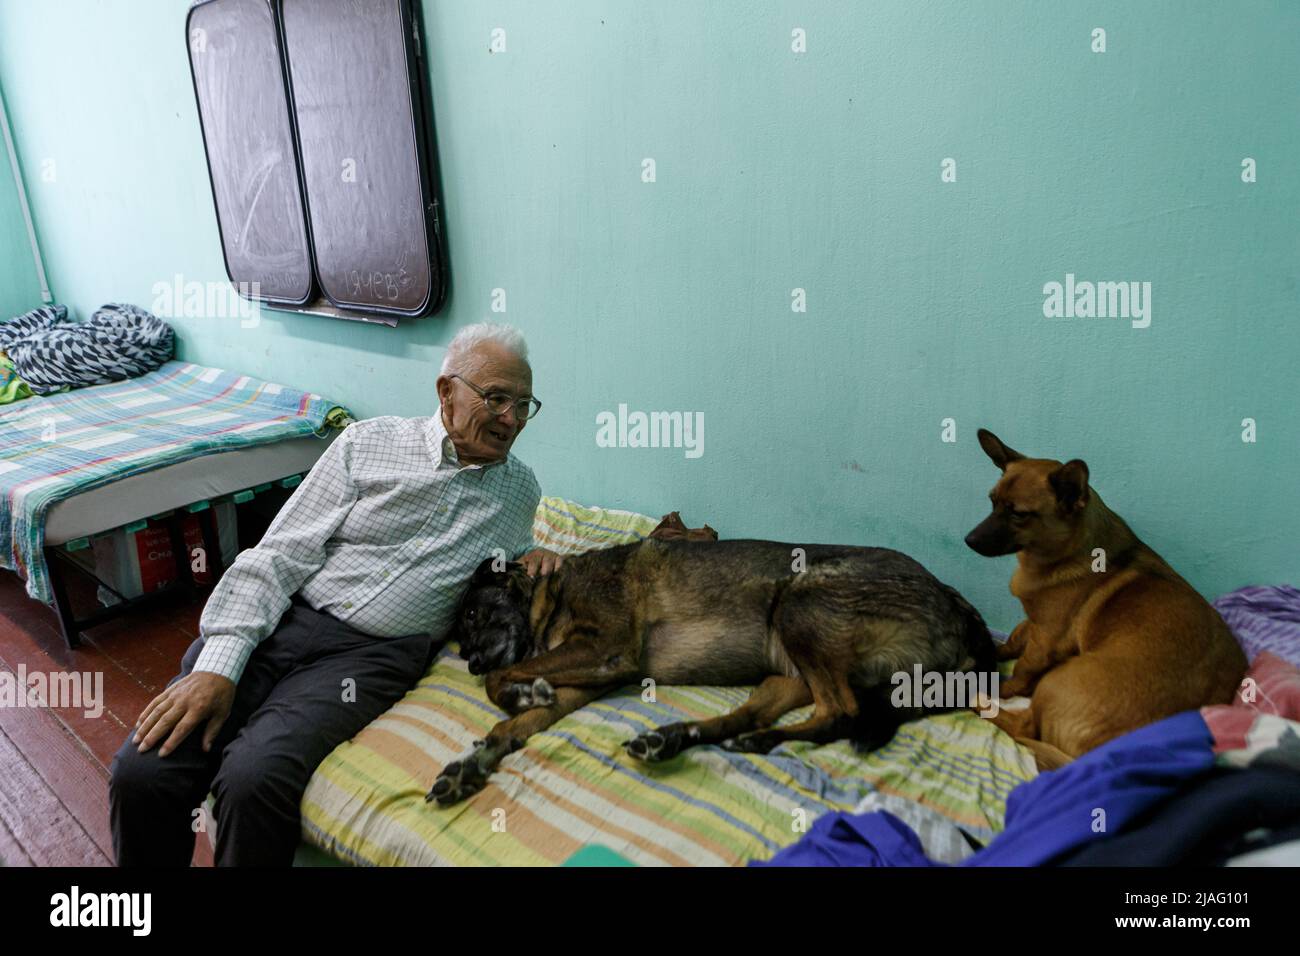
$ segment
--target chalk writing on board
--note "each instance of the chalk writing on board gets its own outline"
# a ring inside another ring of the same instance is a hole
[[[386,300],[397,301],[405,290],[411,285],[412,278],[405,268],[401,268],[396,272],[365,271],[351,270],[347,276],[347,285],[349,294],[355,297],[381,301]]]
[[[278,271],[263,273],[263,284],[270,286],[273,291],[278,291],[282,289],[297,289],[301,284],[301,277],[295,273]]]

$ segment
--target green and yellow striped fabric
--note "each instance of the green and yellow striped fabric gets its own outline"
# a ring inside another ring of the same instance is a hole
[[[626,544],[642,540],[652,532],[659,522],[654,519],[631,511],[587,507],[556,497],[543,497],[536,512],[533,530],[534,544],[564,554],[571,554]]]
[[[714,747],[695,748],[664,764],[643,764],[627,756],[621,744],[644,730],[677,720],[706,718],[733,709],[745,700],[750,688],[685,686],[626,687],[573,713],[504,759],[484,790],[450,809],[423,802],[437,774],[505,715],[486,699],[482,684],[448,646],[413,691],[351,741],[338,747],[317,769],[302,802],[304,839],[334,856],[361,865],[555,865],[588,844],[604,845],[640,865],[734,865],[765,858],[794,841],[826,810],[850,810],[872,789],[916,800],[986,840],[1001,829],[1008,792],[1035,773],[1030,756],[974,713],[957,713],[906,724],[887,746],[865,757],[843,741],[830,745],[788,744],[765,756],[731,754]],[[581,509],[555,499],[544,499],[537,517],[548,529],[536,537],[548,547],[582,538],[574,529],[589,527],[601,547],[644,537],[657,522],[631,513]],[[810,707],[785,716],[783,723],[804,719]]]

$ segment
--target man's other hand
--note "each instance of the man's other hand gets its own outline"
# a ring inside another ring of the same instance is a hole
[[[139,744],[139,752],[146,752],[161,740],[165,741],[158,752],[160,757],[165,757],[183,742],[200,724],[204,724],[202,747],[205,752],[209,751],[231,710],[235,698],[236,684],[228,678],[211,672],[197,671],[191,673],[168,687],[148,704],[137,721],[133,742]]]
[[[526,553],[520,560],[530,577],[545,576],[559,569],[563,562],[563,555],[544,549],[539,548]]]

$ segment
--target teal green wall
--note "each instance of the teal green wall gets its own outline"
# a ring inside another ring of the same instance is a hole
[[[40,285],[26,225],[20,204],[18,187],[12,175],[12,165],[0,131],[0,322],[42,304]],[[0,89],[0,104],[4,94]]]
[[[1013,561],[977,558],[960,539],[983,515],[995,473],[974,442],[982,424],[1025,452],[1086,459],[1105,499],[1205,593],[1300,579],[1300,414],[1296,385],[1300,356],[1300,7],[1291,2],[1046,4],[1039,2],[578,2],[424,2],[454,285],[445,313],[395,330],[274,312],[253,330],[227,319],[176,319],[184,357],[322,392],[366,415],[429,413],[442,348],[457,326],[489,317],[491,289],[506,288],[509,319],[529,334],[543,413],[515,446],[550,494],[710,523],[725,535],[869,543],[905,548],[970,595],[999,627],[1018,619],[1006,586]],[[54,158],[58,179],[31,185],[54,291],[83,314],[111,298],[149,304],[154,282],[224,276],[184,45],[185,0],[0,0],[0,71],[28,173]],[[1043,318],[1043,285],[1070,272],[1082,279],[1151,281],[1153,325]],[[705,455],[688,461],[681,450],[596,448],[596,415],[625,403],[632,409],[704,412]],[[507,53],[488,52],[492,28],[506,28]],[[790,52],[791,28],[807,30],[808,53]],[[943,158],[957,159],[958,182],[940,183]],[[1240,181],[1245,156],[1258,160],[1258,183]],[[1107,53],[1090,51],[1092,28],[1107,29]],[[657,160],[657,183],[640,182],[642,158]],[[808,313],[790,311],[794,287],[807,289]],[[1258,420],[1258,442],[1240,441],[1244,417]],[[958,442],[941,442],[941,420],[955,418]]]

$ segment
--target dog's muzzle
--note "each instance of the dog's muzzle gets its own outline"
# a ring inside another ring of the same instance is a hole
[[[1015,541],[1013,532],[1004,519],[995,514],[987,518],[966,535],[965,540],[966,545],[979,554],[989,557],[1007,555],[1019,550],[1019,546]]]

